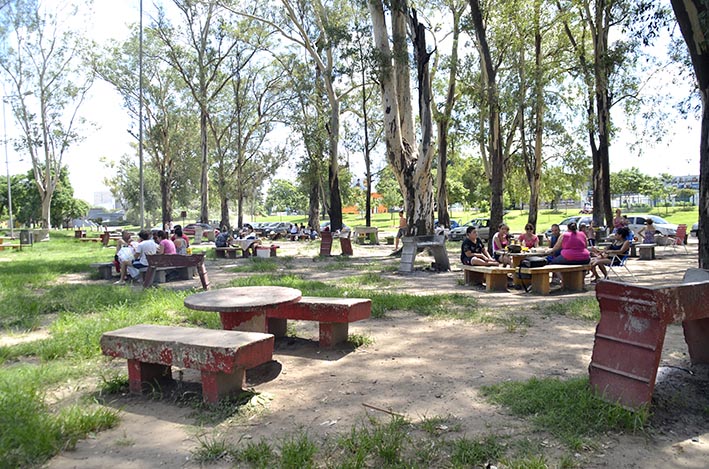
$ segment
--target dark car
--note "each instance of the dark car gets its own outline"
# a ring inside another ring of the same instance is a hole
[[[212,231],[215,236],[219,234],[219,230],[211,225],[206,223],[192,223],[183,227],[183,234],[190,236],[195,236],[195,230],[198,226],[202,227],[203,234],[206,238],[208,232]]]

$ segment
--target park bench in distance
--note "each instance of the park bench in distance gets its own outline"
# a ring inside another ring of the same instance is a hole
[[[243,252],[242,248],[238,246],[232,246],[228,247],[217,247],[213,248],[215,252],[215,258],[228,258],[237,259],[237,252],[241,256]]]
[[[304,296],[297,302],[281,305],[276,308],[268,308],[266,313],[268,332],[278,337],[286,336],[287,319],[315,321],[319,321],[319,346],[323,348],[330,348],[340,343],[348,341],[348,324],[352,322],[371,318],[371,300],[360,298],[343,298],[309,297]]]
[[[245,387],[245,371],[272,360],[274,338],[271,334],[153,325],[138,325],[104,333],[99,341],[103,354],[128,360],[129,389],[131,393],[142,394],[143,383],[157,381],[172,381],[171,366],[200,370],[201,379],[204,402],[215,403],[222,397]]]

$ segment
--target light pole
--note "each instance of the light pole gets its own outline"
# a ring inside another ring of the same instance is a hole
[[[3,136],[4,143],[4,147],[6,164],[7,180],[8,200],[9,222],[10,230],[10,234],[11,238],[14,238],[14,226],[12,208],[12,203],[11,180],[9,169],[8,149],[7,138],[6,114],[5,111],[5,97],[3,96],[2,108],[4,137]]]

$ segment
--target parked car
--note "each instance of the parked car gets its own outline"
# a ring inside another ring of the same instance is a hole
[[[567,218],[558,223],[561,233],[567,231],[569,224],[575,222],[579,226],[582,224],[590,225],[592,221],[592,217],[588,216],[576,215]],[[545,239],[551,239],[551,226],[544,233]]]
[[[209,224],[205,223],[192,223],[183,227],[183,233],[188,236],[195,236],[195,229],[199,226],[201,226],[203,231],[203,236],[207,237],[207,232],[212,231],[215,237],[219,234],[219,230],[213,226]]]
[[[695,237],[698,237],[699,226],[698,222],[694,224],[693,223],[691,230],[690,229],[690,234]]]
[[[640,216],[628,216],[629,227],[636,235],[645,225],[645,221],[649,218],[653,220],[653,223],[657,233],[658,231],[665,236],[676,236],[677,225],[668,222],[659,216],[651,215],[644,215]]]
[[[489,218],[477,218],[451,229],[448,236],[450,241],[460,241],[465,237],[468,226],[475,226],[478,233],[479,238],[485,241],[490,238],[490,222]]]

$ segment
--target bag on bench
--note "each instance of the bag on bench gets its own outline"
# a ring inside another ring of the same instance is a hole
[[[546,266],[548,262],[545,257],[535,256],[531,256],[524,259],[520,262],[520,267],[527,268],[534,268]]]
[[[517,276],[525,290],[528,293],[530,290],[531,285],[529,285],[523,280],[530,280],[532,276],[529,274],[525,274],[521,272],[521,268],[533,268],[546,266],[548,262],[545,257],[533,256],[529,256],[522,260],[519,265]]]

